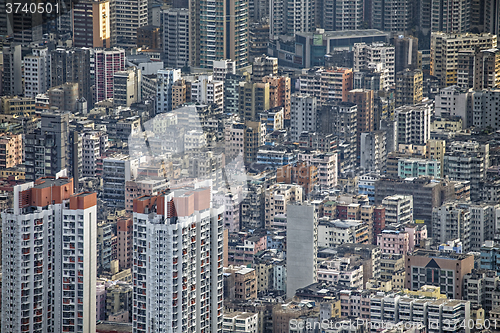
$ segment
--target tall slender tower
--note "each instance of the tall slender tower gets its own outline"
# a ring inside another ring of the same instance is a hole
[[[222,59],[231,59],[235,61],[238,68],[245,67],[248,63],[248,0],[233,1],[211,0],[198,0],[197,3],[190,3],[190,42],[200,45],[198,51],[198,46],[190,44],[190,63],[196,65],[198,62],[201,67],[208,68],[213,68],[213,61],[218,61]],[[193,41],[193,35],[199,37]]]
[[[318,207],[313,203],[305,202],[303,203],[295,203],[287,207],[287,298],[293,298],[297,289],[307,286],[313,283],[317,282],[317,257],[318,235]]]
[[[200,66],[200,31],[201,33],[200,24],[200,10],[202,1],[198,0],[189,0],[189,8],[188,6],[189,14],[189,43],[188,41],[189,49],[189,65],[193,67]]]
[[[19,185],[14,188],[14,207],[2,212],[2,249],[3,253],[2,264],[2,309],[11,313],[2,316],[1,329],[5,332],[96,332],[96,274],[97,198],[95,193],[73,194],[73,180],[66,178],[43,178],[36,181]]]
[[[226,24],[229,28],[226,30],[227,46],[225,58],[234,60],[239,69],[248,65],[248,55],[249,57],[248,40],[249,36],[248,31],[248,0],[244,0],[242,1],[228,1]]]
[[[200,21],[199,25],[200,33],[200,38],[198,42],[200,43],[200,67],[211,68],[213,65],[213,61],[224,59],[225,55],[227,41],[225,32],[226,28],[225,22],[227,13],[226,1],[216,0],[200,0]]]
[[[190,52],[191,48],[190,43],[189,27],[190,21],[190,13],[188,9],[184,8],[174,8],[163,11],[163,48],[165,59],[165,66],[177,69],[190,65]],[[195,41],[197,45],[200,42]]]
[[[223,227],[223,207],[212,207],[211,183],[208,181],[179,189],[167,191],[155,196],[144,196],[134,200],[133,211],[133,281],[134,285],[133,304],[133,333],[160,332],[198,332],[203,333],[222,332],[222,273],[223,251],[222,231]]]

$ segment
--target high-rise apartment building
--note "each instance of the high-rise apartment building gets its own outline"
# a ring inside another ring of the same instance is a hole
[[[498,277],[498,257],[500,253],[500,247],[497,241],[493,241],[489,240],[484,243],[481,247],[480,251],[481,255],[480,268],[482,269],[496,271]]]
[[[284,177],[283,168],[278,169],[279,178],[281,178],[278,184],[271,185],[268,189],[265,190],[265,226],[270,227],[272,226],[276,215],[283,216],[287,214],[287,209],[292,203],[297,202],[301,203],[303,200],[303,196],[304,190],[302,186],[295,184],[284,183]]]
[[[413,196],[409,195],[395,195],[386,197],[382,200],[382,204],[385,208],[385,222],[388,223],[399,223],[397,224],[412,223],[413,221]]]
[[[45,19],[41,12],[35,11],[19,11],[13,10],[6,15],[7,21],[1,23],[6,25],[7,34],[13,37],[13,42],[23,44],[28,44],[32,42],[38,42],[42,40],[43,34],[43,24]],[[58,16],[62,14],[62,8],[59,9]],[[54,10],[53,15],[55,16]]]
[[[473,88],[475,90],[479,90],[491,88],[500,88],[500,50],[493,48],[495,49],[475,50],[465,50],[458,53],[458,63],[457,84],[460,88],[465,89]]]
[[[73,178],[74,188],[77,192],[80,188],[80,178],[83,174],[83,142],[82,138],[79,133],[75,128],[72,128],[69,133],[69,161],[70,159],[69,168],[69,173]]]
[[[307,162],[307,165],[311,165],[317,167],[318,171],[318,179],[317,184],[323,189],[330,189],[336,186],[338,182],[337,177],[338,173],[337,169],[338,163],[338,155],[332,152],[317,154],[312,152],[310,153],[300,153],[297,159]],[[322,136],[321,139],[325,140]]]
[[[376,92],[382,90],[389,90],[391,84],[394,80],[394,76],[391,77],[388,69],[384,67],[382,63],[370,63],[367,67],[363,68],[356,72],[354,72],[354,83],[353,85],[354,89],[368,89],[373,90]]]
[[[101,157],[105,152],[109,144],[108,137],[107,133],[103,131],[90,131],[81,133],[82,141],[82,177],[91,177],[102,176],[102,162]]]
[[[187,102],[188,97],[187,92],[187,85],[185,80],[184,79],[180,79],[175,82],[172,87],[172,109],[176,109],[178,108]]]
[[[226,158],[233,158],[239,155],[244,153],[245,147],[244,140],[245,142],[245,133],[246,127],[244,123],[238,123],[234,122],[226,125],[224,130],[225,140],[225,152]]]
[[[441,205],[443,206],[433,209],[432,220],[432,234],[434,239],[441,244],[458,239],[462,244],[462,249],[465,254],[471,251],[471,235],[472,231],[471,214],[467,206],[452,202]]]
[[[244,82],[247,80],[243,76],[235,74],[227,74],[224,83],[224,112],[227,113],[237,114],[239,111],[239,90],[240,82]]]
[[[29,55],[24,57],[23,61],[24,67],[24,74],[25,78],[24,82],[24,93],[26,97],[34,98],[38,94],[45,93],[47,89],[45,67],[45,58]]]
[[[227,6],[226,11],[226,28],[225,32],[226,50],[223,59],[232,59],[236,64],[237,68],[242,68],[249,65],[249,14],[248,12],[249,0],[242,0],[240,1],[230,1],[226,2]]]
[[[412,28],[413,15],[413,5],[411,1],[407,0],[371,0],[371,10],[367,9],[371,20],[371,28],[396,33],[404,33],[408,31]]]
[[[270,40],[276,39],[280,36],[286,34],[285,26],[286,26],[285,20],[286,10],[286,2],[283,0],[270,0],[270,11],[269,20],[270,24],[269,31],[269,36]]]
[[[133,224],[134,236],[133,267],[133,281],[135,286],[133,296],[133,331],[136,333],[176,331],[181,332],[222,332],[223,252],[223,207],[213,207],[211,197],[211,186],[207,184],[196,184],[189,187],[165,192],[156,196],[146,196],[136,199],[134,203]]]
[[[485,0],[484,3],[484,31],[488,32],[494,35],[500,35],[500,2],[497,0]]]
[[[49,87],[50,81],[50,54],[47,47],[41,47],[32,49],[32,55],[28,55],[23,58],[24,72],[24,93],[25,97],[30,97],[34,98],[38,94],[42,94],[46,92]]]
[[[14,207],[2,213],[3,232],[2,237],[2,275],[3,279],[2,304],[3,309],[9,309],[9,316],[2,316],[1,331],[12,332],[94,332],[96,328],[96,250],[97,198],[95,193],[73,193],[73,180],[66,178],[43,178],[36,181],[16,186],[14,190]]]
[[[125,49],[114,48],[112,49],[98,49],[94,50],[95,68],[95,101],[98,102],[106,99],[113,98],[113,93],[114,73],[125,69]]]
[[[411,70],[419,69],[419,65],[418,38],[411,36],[401,36],[394,37],[393,42],[395,49],[395,74],[407,68]]]
[[[252,66],[252,80],[255,82],[261,82],[265,76],[277,76],[278,72],[278,59],[273,57],[264,56],[258,57],[254,59]]]
[[[323,104],[329,101],[333,101],[338,102],[347,101],[348,92],[353,89],[353,69],[349,68],[337,68],[327,69],[322,68],[318,69],[312,69],[300,75],[300,94],[308,94],[317,97],[319,103]]]
[[[249,20],[252,22],[260,22],[268,18],[269,18],[269,0],[250,0],[249,3]]]
[[[395,110],[395,117],[397,124],[397,144],[408,144],[425,145],[430,138],[430,120],[432,112],[432,103],[428,102],[413,106],[406,106],[400,107]]]
[[[257,313],[245,312],[240,312],[236,311],[238,312],[225,313],[223,319],[224,324],[223,325],[223,330],[231,332],[231,331],[235,331],[235,332],[240,330],[244,332],[253,333],[257,333],[259,326],[258,321],[259,323],[258,315]]]
[[[21,45],[12,43],[3,46],[2,50],[3,60],[2,85],[2,95],[14,96],[23,94],[22,77],[22,54]]]
[[[125,106],[129,107],[131,104],[141,101],[141,85],[142,79],[141,70],[136,67],[130,67],[123,71],[118,71],[113,74],[113,105],[118,106]]]
[[[467,207],[470,213],[470,218],[471,230],[469,244],[470,242],[470,251],[475,251],[480,252],[482,246],[484,245],[486,241],[493,239],[497,229],[496,220],[497,222],[500,206],[497,204],[489,204],[481,202],[473,204],[467,204]]]
[[[265,202],[264,196],[265,192],[265,188],[263,184],[256,182],[249,182],[247,189],[244,190],[244,197],[241,204],[241,224],[242,228],[259,228],[264,226],[265,216],[264,214]]]
[[[500,89],[489,89],[487,90],[475,91],[469,95],[472,95],[471,99],[471,103],[468,105],[467,111],[468,115],[472,120],[471,126],[472,125],[478,128],[482,128],[491,127],[495,129],[500,128],[500,123],[497,117],[498,107],[496,104],[500,95]],[[472,104],[474,106],[471,108],[469,105]]]
[[[172,102],[172,88],[175,82],[181,78],[181,69],[165,69],[157,71],[157,94],[156,113],[163,113],[171,111],[173,109]]]
[[[432,284],[436,287],[421,285],[420,289],[415,288],[406,295],[398,295],[393,293],[377,295],[370,298],[368,302],[370,312],[369,317],[370,324],[374,327],[379,327],[382,325],[396,325],[399,323],[418,326],[420,329],[430,333],[446,332],[449,330],[437,328],[442,326],[446,323],[456,322],[456,325],[450,325],[449,331],[467,333],[471,331],[468,327],[460,328],[458,323],[463,323],[473,320],[471,314],[471,302],[452,295],[451,288],[449,293],[444,283],[438,288],[437,284]],[[424,274],[424,270],[427,269],[434,274],[440,271],[439,268],[435,269],[431,269],[423,267],[420,271],[416,271],[416,277]],[[437,280],[439,277],[430,277],[429,280]],[[442,270],[443,277],[447,273],[446,270]],[[450,283],[454,279],[449,279]],[[404,280],[404,276],[400,276]],[[448,295],[449,299],[444,295]]]
[[[293,165],[286,165],[281,167],[277,169],[277,173],[276,182],[279,183],[292,184],[296,184],[302,187],[306,196],[314,190],[314,188],[318,183],[318,168],[311,164],[304,161],[300,161]]]
[[[498,292],[490,292],[490,288],[496,291],[500,278],[495,270],[482,270],[478,269],[471,272],[471,273],[464,276],[464,289],[463,293],[464,295],[463,299],[471,302],[471,309],[476,310],[481,308],[491,313],[492,309],[497,307],[497,302]],[[490,314],[491,318],[493,318]]]
[[[288,1],[280,0],[270,0],[270,38],[273,39],[281,35],[289,35],[293,36],[299,32],[309,32],[314,31],[315,25],[316,7],[316,2],[312,0],[292,0]]]
[[[347,97],[347,101],[353,103],[357,105],[357,150],[359,155],[360,151],[361,135],[363,133],[372,132],[374,129],[374,91],[365,89],[356,89],[348,92]]]
[[[407,105],[414,105],[422,102],[423,96],[423,75],[422,71],[418,69],[414,70],[406,69],[396,74],[396,107]]]
[[[71,172],[70,166],[71,162],[69,158],[70,153],[69,138],[69,113],[43,113],[41,119],[41,128],[35,132],[26,135],[25,148],[26,179],[33,181],[41,177],[50,176],[55,177],[61,170],[66,169]]]
[[[431,232],[432,209],[436,207],[440,207],[444,202],[456,199],[456,192],[453,183],[442,181],[432,181],[430,177],[422,177],[415,179],[399,179],[384,177],[375,182],[375,204],[380,205],[383,199],[388,196],[396,194],[408,195],[412,195],[414,199],[413,204],[413,213],[414,219],[424,220],[424,223],[427,228],[428,232]]]
[[[138,170],[138,177],[134,180],[130,180],[125,182],[125,209],[127,213],[133,213],[133,203],[134,199],[143,195],[155,195],[168,188],[169,184],[165,176],[166,172],[160,169],[155,170],[155,174],[153,177],[150,172],[152,170],[148,170],[148,165],[144,169],[140,168]]]
[[[465,33],[470,31],[471,5],[471,0],[431,0],[430,11],[430,29],[432,32],[455,33]],[[429,16],[429,13],[422,13],[420,14]]]
[[[373,43],[369,45],[365,43],[357,43],[353,45],[354,61],[354,65],[353,69],[357,72],[364,68],[368,68],[369,64],[373,63],[376,64],[381,63],[384,68],[389,71],[388,84],[391,85],[395,83],[395,47],[384,43]]]
[[[255,58],[267,53],[267,48],[269,40],[269,23],[251,23],[249,27],[249,61],[252,62]]]
[[[0,136],[0,169],[11,168],[22,163],[23,157],[23,141],[22,134],[2,133]]]
[[[269,83],[269,108],[284,107],[284,119],[290,119],[291,97],[291,78],[284,76],[276,76],[270,75],[266,76],[262,79],[264,83]]]
[[[436,116],[451,117],[460,117],[462,120],[462,125],[464,129],[473,125],[473,114],[469,111],[474,108],[472,103],[475,95],[471,92],[469,92],[456,86],[450,86],[445,88],[440,89],[438,94],[435,97],[435,112]]]
[[[198,3],[190,2],[189,6],[190,12],[190,61],[192,65],[198,65],[205,68],[212,68],[214,61],[218,61],[222,59],[231,59],[235,61],[238,68],[248,66],[248,0],[226,2],[215,0],[202,0]],[[199,51],[197,46],[192,45],[192,43],[199,44]]]
[[[67,82],[78,83],[79,97],[84,99],[88,102],[87,106],[92,106],[94,101],[92,87],[95,86],[104,84],[101,74],[99,76],[99,83],[97,80],[97,66],[95,70],[95,82],[91,76],[91,59],[93,56],[93,50],[86,48],[75,48],[67,50],[67,49],[58,48],[58,49],[51,51],[50,58],[50,86],[53,87],[61,85]],[[100,73],[104,71],[105,67],[101,64],[99,68]],[[111,82],[112,80],[112,73],[111,75]]]
[[[318,236],[318,207],[310,202],[290,204],[287,208],[287,298],[294,297],[297,289],[307,286],[317,281],[317,258]]]
[[[297,94],[293,94],[291,98],[291,114],[290,136],[291,140],[298,141],[301,134],[306,131],[316,131],[317,123],[318,122],[317,115],[317,98],[313,96],[309,95]]]
[[[362,133],[360,139],[360,167],[367,171],[378,171],[383,172],[385,171],[387,154],[386,147],[386,131],[372,131],[367,133]]]
[[[497,36],[487,33],[478,34],[464,33],[456,33],[434,32],[431,35],[431,61],[430,74],[437,77],[441,88],[457,84],[458,75],[458,56],[459,52],[469,49],[476,49],[481,50],[497,48]]]
[[[350,102],[332,102],[319,107],[317,111],[318,115],[316,116],[318,120],[317,131],[327,134],[332,134],[339,137],[339,141],[349,146],[349,149],[344,150],[340,157],[344,162],[345,168],[354,167],[357,163],[356,146],[357,148],[357,105]]]
[[[260,146],[262,146],[265,142],[265,125],[259,121],[250,121],[245,121],[244,146],[244,161],[247,165],[257,161],[257,155]]]
[[[399,158],[397,163],[398,175],[401,178],[408,178],[424,176],[430,176],[438,178],[441,176],[441,165],[440,161],[423,159],[419,158]]]
[[[200,20],[201,10],[201,1],[193,0],[189,0],[188,6],[189,14],[189,27],[188,25],[189,33],[189,42],[188,40],[189,48],[189,62],[190,66],[199,66],[201,58],[200,53],[200,48],[201,44],[200,40],[201,36]]]
[[[213,70],[212,74],[214,82],[215,81],[225,81],[228,75],[235,75],[236,73],[236,62],[228,59],[223,59],[225,60],[214,61],[213,66]]]
[[[137,175],[137,169],[139,165],[139,161],[136,159],[131,159],[129,156],[121,154],[116,154],[103,159],[103,173],[102,177],[103,181],[102,199],[110,206],[118,207],[122,209],[126,208],[125,200],[126,198],[126,182],[135,179]]]
[[[204,105],[215,105],[217,110],[222,110],[224,107],[224,82],[220,81],[215,81],[211,75],[201,75],[193,82],[191,82],[191,102],[197,102]]]
[[[147,25],[138,28],[137,33],[137,46],[142,48],[149,49],[154,52],[154,51],[158,52],[161,48],[161,31],[160,27],[153,25]]]
[[[179,69],[189,65],[190,60],[189,55],[190,44],[189,43],[189,29],[190,11],[186,8],[171,8],[163,12],[163,44],[164,60],[165,66],[172,68]]]
[[[12,32],[12,26],[8,26],[11,22],[8,17],[9,16],[6,11],[0,14],[0,23],[1,21],[0,28],[0,35],[5,36],[10,35]]]
[[[481,193],[482,189],[480,185],[486,178],[486,170],[490,167],[489,150],[489,143],[481,144],[475,141],[465,142],[455,141],[447,145],[445,155],[443,161],[443,175],[449,177],[449,179],[457,181],[470,181],[470,197],[471,201],[479,201],[481,198]]]
[[[321,28],[327,31],[357,30],[362,29],[363,19],[363,0],[323,0],[321,5],[321,1],[316,3],[316,10],[320,12],[322,16],[321,19]],[[322,8],[318,8],[322,6]]]
[[[110,43],[111,30],[110,21],[110,0],[104,0],[94,1],[86,0],[75,3],[71,12],[73,16],[73,47],[106,48],[110,48]]]
[[[117,220],[117,256],[119,261],[119,265],[120,269],[124,269],[131,268],[133,264],[133,259],[132,255],[133,251],[133,220],[131,215],[127,214]]]
[[[133,48],[137,46],[137,28],[148,25],[148,0],[140,0],[132,2],[125,0],[110,0],[110,13],[111,35],[111,46],[127,49]]]
[[[72,83],[68,82],[61,85],[53,87],[48,90],[46,94],[49,98],[49,107],[53,107],[58,109],[62,111],[66,111],[75,112],[77,104],[78,96],[78,83]]]
[[[245,120],[257,120],[260,113],[270,109],[269,92],[270,83],[258,82],[254,83],[248,82],[240,82],[239,85],[238,95],[239,99],[239,110],[241,118]]]

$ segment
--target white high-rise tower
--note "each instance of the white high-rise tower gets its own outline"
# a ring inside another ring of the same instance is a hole
[[[222,332],[222,308],[223,280],[222,276],[223,244],[222,232],[223,226],[223,206],[216,208],[212,206],[211,182],[207,181],[175,190],[170,190],[155,196],[144,196],[134,200],[133,227],[134,232],[133,279],[134,288],[133,301],[133,333],[157,332],[192,332],[201,333]]]
[[[44,178],[14,187],[14,208],[2,212],[2,312],[1,331],[6,332],[96,332],[96,248],[97,224],[96,193],[73,194],[73,180],[66,178]]]

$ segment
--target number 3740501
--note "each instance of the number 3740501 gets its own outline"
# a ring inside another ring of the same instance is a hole
[[[23,14],[21,13],[29,14],[33,14],[37,13],[41,14],[45,13],[50,14],[52,13],[59,14],[60,10],[60,6],[57,2],[53,4],[49,2],[45,3],[31,3],[29,4],[25,2],[22,3],[8,2],[4,5],[6,5],[6,11],[8,15],[12,13],[17,14]]]
[[[453,321],[446,318],[443,322],[444,327],[447,331],[452,329],[456,331],[468,329],[497,329],[497,320],[491,320],[487,319],[483,320],[476,320],[472,319],[459,321]]]

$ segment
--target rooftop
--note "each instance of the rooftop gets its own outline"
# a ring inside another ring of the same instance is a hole
[[[128,333],[133,331],[132,324],[130,323],[125,323],[105,322],[101,322],[100,324],[96,325],[96,332],[99,333],[108,333],[106,332],[112,333],[110,332],[117,333]]]
[[[447,253],[435,250],[430,250],[418,249],[409,257],[422,256],[432,258],[442,259],[455,260],[463,260],[473,255],[468,254],[458,254],[453,252]]]
[[[65,185],[70,183],[70,179],[66,178],[61,178],[57,179],[51,178],[42,178],[37,181],[37,184],[33,187],[36,188],[46,188],[54,186],[60,186]]]
[[[235,317],[239,319],[246,319],[248,318],[256,315],[255,313],[243,312],[235,311],[237,312],[231,312],[229,313],[225,312],[223,316],[226,318],[235,318]]]
[[[388,33],[375,29],[365,29],[361,30],[355,30],[333,31],[325,31],[321,33],[317,31],[313,32],[300,32],[295,35],[300,36],[308,37],[312,38],[315,35],[320,34],[328,38],[347,38],[356,37],[371,36],[375,35],[384,36],[384,35],[388,36]]]

